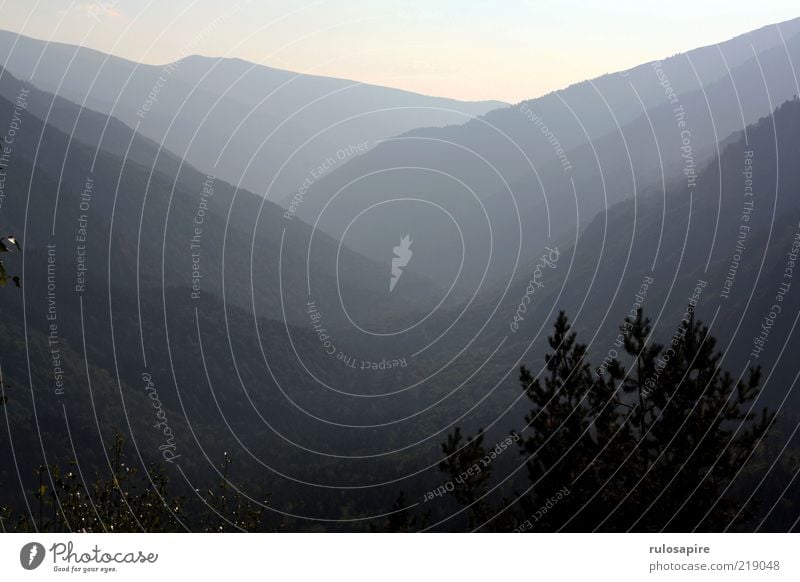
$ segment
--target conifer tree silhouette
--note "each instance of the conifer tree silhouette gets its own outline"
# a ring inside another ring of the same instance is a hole
[[[624,354],[607,360],[598,370],[588,362],[586,346],[578,341],[563,311],[556,318],[541,378],[535,377],[527,367],[521,367],[519,380],[532,406],[520,431],[519,449],[527,467],[528,486],[520,493],[520,502],[495,513],[514,516],[518,523],[526,521],[532,531],[722,531],[732,527],[745,528],[753,516],[756,500],[746,505],[730,493],[730,485],[742,469],[743,463],[764,437],[775,416],[764,408],[755,411],[761,376],[760,368],[749,369],[740,380],[720,368],[722,357],[707,327],[696,321],[690,305],[669,345],[652,342],[652,324],[639,310],[635,316],[624,319],[617,342],[624,347]],[[449,475],[461,470],[481,446],[482,434],[471,442],[472,449],[461,447],[460,429],[456,429],[442,446],[449,459],[439,465]],[[463,505],[472,505],[490,485],[488,471],[481,482],[451,493]],[[471,524],[488,515],[485,501],[480,513],[471,514]],[[570,495],[557,495],[566,488]]]

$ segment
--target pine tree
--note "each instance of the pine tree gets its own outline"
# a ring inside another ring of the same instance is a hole
[[[488,489],[487,485],[490,478],[490,467],[481,461],[486,457],[486,451],[483,446],[484,435],[481,429],[475,437],[463,438],[460,428],[456,427],[453,433],[449,434],[446,441],[442,445],[442,451],[446,457],[439,463],[440,470],[448,476],[448,490],[452,485],[451,495],[460,503],[469,508],[469,528],[472,529],[483,523],[490,516],[490,508],[487,502],[483,499]]]
[[[528,482],[518,504],[505,511],[530,531],[721,531],[731,526],[745,528],[754,513],[754,503],[745,507],[731,492],[731,486],[750,453],[760,444],[774,417],[765,409],[753,413],[760,383],[760,369],[749,369],[742,381],[719,369],[722,358],[707,327],[696,321],[691,305],[668,346],[653,342],[651,322],[640,312],[622,323],[616,344],[625,354],[607,358],[595,372],[587,359],[586,345],[579,343],[562,311],[556,319],[541,379],[522,366],[519,379],[532,407],[520,432],[520,452],[526,462]],[[441,468],[450,474],[462,469],[482,442],[476,438],[471,441],[473,448],[460,447],[461,436],[458,430],[442,446],[452,459]],[[488,485],[488,473],[482,482],[453,494],[460,503],[470,505]]]

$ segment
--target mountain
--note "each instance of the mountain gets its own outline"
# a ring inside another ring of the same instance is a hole
[[[684,171],[687,183],[716,154],[717,144],[796,94],[794,62],[800,62],[800,20],[793,20],[715,45],[580,84],[509,108],[499,109],[460,126],[415,130],[388,140],[313,184],[298,212],[305,219],[369,257],[408,231],[422,257],[408,267],[432,278],[441,286],[449,286],[459,274],[457,285],[468,295],[492,281],[508,281],[527,256],[538,255],[544,245],[573,238],[598,212]]]
[[[353,81],[296,73],[262,66],[237,59],[191,56],[160,66],[142,65],[83,47],[47,42],[0,30],[0,53],[6,55],[5,70],[40,88],[97,111],[114,116],[201,170],[277,202],[293,196],[307,180],[315,181],[318,167],[339,165],[373,147],[379,140],[422,126],[441,126],[462,122],[505,104],[498,102],[465,102],[433,97]]]
[[[9,297],[7,325],[35,338],[29,346],[37,355],[28,368],[13,335],[15,364],[3,366],[10,383],[25,384],[26,369],[36,369],[35,394],[53,396],[46,346],[48,323],[45,300],[52,282],[63,350],[72,352],[66,390],[85,390],[79,354],[88,349],[91,364],[102,371],[104,394],[113,394],[109,376],[131,387],[145,367],[167,383],[188,373],[190,387],[211,381],[233,391],[236,379],[280,399],[282,392],[295,395],[295,403],[281,405],[283,423],[337,409],[340,423],[368,417],[360,407],[332,405],[328,398],[359,402],[358,398],[327,390],[326,384],[345,381],[354,395],[384,390],[372,382],[375,377],[326,354],[328,344],[347,349],[331,332],[338,322],[355,321],[367,327],[377,314],[425,309],[433,287],[410,273],[402,281],[403,294],[389,294],[389,264],[375,265],[297,220],[285,219],[284,210],[260,197],[204,175],[169,155],[161,157],[157,146],[118,121],[40,92],[2,72],[3,95],[24,95],[24,108],[2,98],[0,127],[9,127],[17,115],[19,128],[7,155],[0,219],[5,229],[18,235],[24,252],[7,259],[8,270],[19,272],[24,281],[22,296]],[[383,346],[372,340],[351,349],[363,359],[378,362],[389,356]],[[209,362],[219,356],[226,364],[209,371],[210,381],[195,364],[203,359],[197,339],[215,350],[204,355]],[[378,420],[400,413],[412,398],[378,410],[367,400],[360,400]],[[92,142],[85,143],[75,138],[102,135],[102,143],[138,153],[126,159]],[[238,366],[224,355],[237,346],[250,353]],[[282,379],[290,384],[280,388],[278,370],[292,370]],[[208,322],[198,336],[196,317]],[[58,128],[78,124],[71,136]],[[322,319],[308,312],[311,299]],[[49,124],[35,115],[49,110]],[[57,265],[50,281],[50,259]]]
[[[689,309],[709,327],[724,355],[719,365],[736,376],[749,366],[761,366],[764,374],[760,405],[767,404],[790,417],[796,413],[800,398],[795,388],[797,366],[790,357],[800,346],[795,328],[800,310],[800,296],[795,280],[800,241],[800,168],[789,161],[800,155],[800,100],[793,99],[720,145],[720,154],[698,173],[696,188],[688,192],[680,175],[668,177],[664,189],[655,188],[613,206],[594,217],[574,242],[558,245],[556,254],[544,253],[554,264],[546,267],[539,256],[528,260],[506,290],[499,287],[472,306],[475,310],[452,331],[458,337],[483,329],[472,354],[489,355],[497,344],[503,349],[493,357],[487,377],[502,375],[548,349],[545,339],[555,315],[562,309],[569,315],[574,328],[588,345],[588,360],[598,365],[611,353],[622,353],[617,343],[620,324],[639,304],[654,323],[653,341],[669,344]],[[486,314],[495,309],[496,316],[485,326]],[[520,299],[530,297],[523,310]]]
[[[8,198],[2,210],[6,226],[20,232],[27,230],[30,245],[44,246],[61,217],[80,210],[79,200],[89,180],[95,193],[88,209],[102,216],[94,220],[137,246],[141,261],[154,260],[153,265],[138,265],[140,287],[147,287],[163,283],[172,286],[192,284],[193,263],[200,264],[199,256],[192,258],[192,238],[202,239],[202,264],[203,290],[226,297],[228,302],[274,314],[280,307],[280,292],[276,275],[280,259],[286,267],[283,284],[292,289],[307,288],[306,266],[321,294],[351,298],[357,313],[373,304],[366,299],[385,294],[387,303],[379,309],[424,307],[426,299],[437,293],[430,283],[410,274],[405,280],[406,297],[388,294],[389,267],[366,260],[345,248],[339,251],[337,242],[297,220],[286,218],[284,210],[267,200],[204,174],[117,120],[44,92],[4,72],[0,72],[0,95],[12,104],[21,92],[26,91],[24,115],[34,116],[11,149],[35,164],[29,176],[52,180],[53,203],[43,204],[26,221],[22,198]],[[275,314],[276,319],[300,317],[305,322],[305,298],[293,293],[288,301],[299,300],[296,306],[285,304],[285,314]],[[30,187],[17,172],[10,175],[6,190],[26,191]]]
[[[347,324],[382,325],[387,314],[413,316],[440,301],[429,282],[408,272],[390,295],[390,257],[379,265],[348,250],[264,198],[205,175],[117,120],[51,95],[0,71],[0,125],[9,140],[4,147],[0,224],[18,237],[23,251],[4,256],[7,270],[22,277],[22,289],[6,289],[0,335],[6,431],[15,436],[11,446],[0,448],[0,476],[4,507],[10,496],[21,506],[20,491],[7,493],[17,471],[28,476],[41,465],[77,455],[86,473],[105,470],[101,445],[110,441],[116,428],[135,438],[137,465],[162,462],[179,488],[213,479],[212,464],[235,445],[243,478],[266,485],[283,508],[299,503],[310,518],[338,518],[340,503],[367,499],[374,508],[395,494],[394,479],[426,469],[424,457],[404,455],[401,450],[417,445],[436,452],[439,419],[471,405],[461,396],[457,404],[437,408],[451,382],[431,390],[419,381],[437,371],[426,360],[390,350],[393,330],[373,329],[375,334],[354,342],[336,332]],[[166,415],[178,459],[163,456],[164,434],[153,427]],[[342,470],[354,486],[371,483],[370,492],[325,489],[339,483]]]
[[[619,324],[639,304],[653,321],[655,341],[670,342],[689,306],[719,340],[723,368],[736,376],[752,365],[763,365],[763,391],[755,404],[777,410],[788,427],[797,414],[795,338],[800,296],[793,280],[800,241],[800,166],[800,100],[791,65],[799,48],[793,22],[688,55],[605,78],[608,97],[591,100],[592,82],[511,108],[497,109],[466,124],[413,130],[330,168],[293,210],[197,169],[188,159],[115,117],[74,103],[0,69],[0,130],[8,138],[1,153],[0,225],[19,238],[23,251],[4,254],[5,267],[22,278],[22,289],[5,288],[0,336],[5,446],[0,447],[0,504],[21,508],[39,467],[74,457],[83,475],[108,473],[105,449],[116,429],[128,435],[133,467],[160,463],[177,492],[191,498],[224,476],[248,495],[270,492],[270,515],[276,529],[364,529],[384,518],[389,506],[419,506],[420,516],[456,529],[448,503],[426,504],[424,499],[443,486],[441,443],[457,425],[468,435],[480,429],[492,459],[492,497],[512,499],[528,485],[516,447],[495,452],[530,410],[517,380],[521,363],[540,374],[553,319],[565,309],[596,367],[618,349]],[[781,499],[794,477],[786,460],[777,476],[764,468],[783,454],[785,432],[770,438],[734,485],[746,496],[770,475],[766,506]],[[543,105],[560,103],[565,145],[559,155],[535,118]],[[666,100],[666,76],[686,114],[684,120]],[[575,118],[569,95],[587,109]],[[691,158],[683,144],[682,130],[690,130]],[[203,107],[178,120],[189,127]],[[329,204],[318,223],[311,210]],[[161,422],[171,429],[167,450]]]

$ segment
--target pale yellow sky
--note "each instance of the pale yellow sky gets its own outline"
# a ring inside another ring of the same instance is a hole
[[[270,66],[397,87],[413,91],[467,100],[492,99],[514,102],[535,97],[570,84],[700,46],[719,42],[756,28],[800,16],[796,0],[773,0],[758,4],[736,0],[675,0],[657,5],[639,0],[481,0],[231,0],[98,0],[90,3],[64,0],[7,0],[0,2],[1,28],[39,38],[84,45],[140,62],[165,63],[189,54],[237,57]]]

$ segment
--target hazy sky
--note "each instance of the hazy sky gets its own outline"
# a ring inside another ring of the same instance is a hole
[[[84,45],[137,61],[159,65],[189,54],[238,57],[274,67],[376,83],[424,93],[471,100],[496,99],[512,102],[531,98],[575,82],[704,45],[715,43],[759,27],[800,16],[797,0],[742,1],[738,0],[672,0],[658,3],[639,0],[315,0],[100,0],[91,3],[62,0],[0,0],[0,27],[38,38]]]

